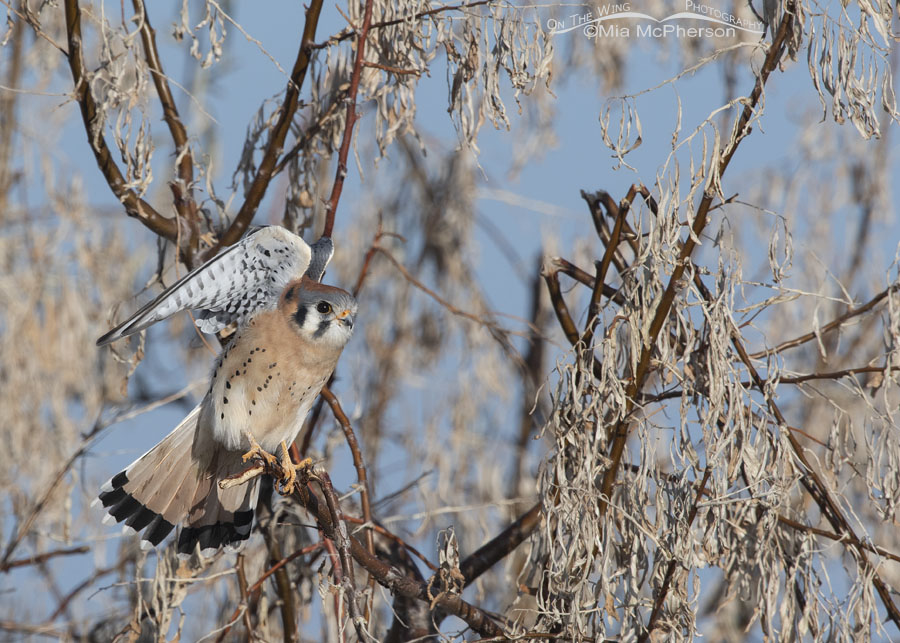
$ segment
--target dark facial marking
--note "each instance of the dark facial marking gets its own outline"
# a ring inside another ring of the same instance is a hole
[[[327,330],[330,322],[326,320],[322,320],[319,324],[313,336],[316,338],[323,336]]]
[[[303,328],[305,320],[307,314],[307,310],[305,306],[301,304],[297,307],[297,311],[294,315],[295,322],[296,322],[299,328]]]
[[[291,286],[285,294],[285,297],[286,301],[291,301],[293,300],[295,296],[296,286]]]

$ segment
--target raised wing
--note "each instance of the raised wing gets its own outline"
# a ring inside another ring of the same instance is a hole
[[[321,282],[324,272],[334,253],[334,244],[330,237],[322,236],[310,246],[311,252],[311,260],[305,275],[314,281]]]
[[[197,310],[196,324],[204,333],[218,332],[234,322],[241,324],[255,312],[276,307],[281,293],[287,283],[303,276],[310,264],[312,256],[310,246],[300,237],[279,226],[268,226],[256,230],[185,276],[121,324],[97,340],[97,345],[101,346],[135,333],[178,312],[190,309]]]

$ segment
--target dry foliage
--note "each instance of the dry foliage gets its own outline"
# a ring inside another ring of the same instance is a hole
[[[154,5],[2,0],[8,15],[0,40],[0,371],[4,445],[0,630],[5,640],[50,636],[63,640],[619,640],[763,639],[868,640],[900,637],[900,529],[900,430],[897,426],[900,306],[897,258],[875,231],[893,221],[889,135],[898,116],[892,78],[894,7],[887,3],[768,2],[726,8],[746,20],[758,9],[768,22],[767,36],[677,41],[684,71],[661,85],[607,101],[596,126],[617,167],[628,169],[644,138],[640,109],[688,75],[722,64],[725,100],[704,97],[705,118],[689,120],[677,96],[669,152],[625,194],[584,191],[584,237],[570,249],[547,242],[539,262],[514,257],[526,320],[496,309],[482,284],[475,228],[481,225],[505,253],[504,232],[478,214],[479,134],[484,126],[526,133],[509,141],[511,170],[519,171],[555,140],[554,81],[564,73],[596,77],[607,93],[629,85],[637,39],[561,40],[546,30],[546,18],[567,16],[568,4],[545,9],[488,0],[451,5],[363,0],[337,6],[349,27],[328,36],[316,33],[323,2],[312,0],[281,94],[260,102],[227,189],[218,175],[215,125],[199,115],[216,100],[207,71],[227,63],[233,38],[250,39],[262,64],[279,64],[219,1],[182,2],[170,16]],[[182,397],[186,391],[165,390],[173,368],[201,376],[210,354],[190,341],[185,320],[167,325],[177,336],[104,352],[93,346],[122,301],[130,311],[158,239],[155,279],[165,282],[241,236],[254,219],[281,223],[313,240],[323,229],[339,248],[328,279],[360,293],[362,329],[294,446],[318,465],[304,491],[286,499],[264,490],[257,531],[241,555],[181,561],[169,547],[148,555],[129,535],[114,540],[87,506],[110,469],[96,443],[114,422]],[[816,105],[791,143],[769,151],[765,169],[735,177],[728,165],[766,123],[766,91],[805,55]],[[190,71],[182,84],[166,73],[152,24],[167,25]],[[75,168],[55,150],[57,136],[76,129],[98,168]],[[429,75],[445,75],[447,118],[417,110]],[[99,170],[121,208],[94,209],[80,174]],[[457,149],[442,150],[421,123],[449,118]],[[360,211],[339,208],[344,181],[359,181]],[[662,16],[674,6],[653,0],[640,10]],[[33,110],[39,94],[55,92],[52,108]],[[821,127],[822,114],[856,129]]]

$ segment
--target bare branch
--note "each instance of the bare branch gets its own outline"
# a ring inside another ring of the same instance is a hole
[[[82,46],[81,11],[78,0],[65,0],[66,26],[68,42],[68,53],[67,57],[74,85],[74,96],[79,105],[87,138],[98,165],[113,193],[124,205],[128,214],[138,219],[153,232],[174,243],[178,234],[177,220],[164,217],[126,185],[123,175],[113,160],[102,131],[98,130],[97,106],[91,93],[89,84],[85,77]]]
[[[56,550],[24,558],[5,562],[0,566],[0,572],[6,572],[11,569],[19,567],[41,564],[53,558],[70,555],[86,553],[90,551],[90,547],[86,545]]]
[[[168,127],[175,146],[175,155],[178,165],[177,175],[180,181],[172,186],[175,199],[174,204],[179,216],[185,218],[190,224],[192,233],[189,240],[192,255],[199,245],[199,218],[192,194],[193,176],[193,160],[186,130],[180,117],[169,85],[168,78],[162,68],[156,43],[156,31],[151,27],[144,0],[132,0],[134,10],[139,19],[141,37],[146,61],[151,73],[163,111],[163,117]]]
[[[362,25],[357,39],[356,54],[347,97],[347,108],[345,122],[345,129],[338,155],[336,172],[332,190],[326,209],[324,230],[322,236],[331,237],[333,232],[335,215],[347,172],[347,162],[353,130],[358,117],[356,113],[356,101],[359,87],[360,77],[365,55],[366,42],[372,18],[373,0],[366,0]]]
[[[313,42],[322,6],[322,0],[312,0],[306,12],[306,18],[303,33],[298,52],[285,93],[285,97],[280,109],[279,116],[271,132],[263,155],[244,202],[232,223],[221,237],[218,244],[211,249],[207,256],[213,256],[220,247],[232,245],[241,238],[249,226],[267,189],[273,175],[288,132],[299,103],[299,93],[304,81],[310,62],[309,45]]]

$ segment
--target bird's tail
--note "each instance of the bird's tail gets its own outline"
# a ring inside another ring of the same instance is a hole
[[[157,546],[178,524],[182,525],[177,545],[178,554],[191,554],[198,543],[203,554],[208,555],[223,545],[233,550],[239,549],[249,536],[258,494],[258,480],[224,490],[219,488],[218,481],[242,470],[241,453],[226,449],[212,440],[210,432],[199,430],[200,412],[199,405],[161,442],[102,486],[98,501],[109,512],[104,521],[123,522],[136,532],[142,532],[142,547]]]

